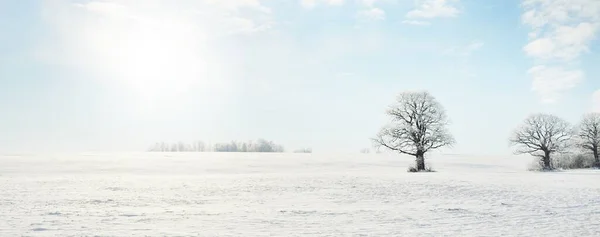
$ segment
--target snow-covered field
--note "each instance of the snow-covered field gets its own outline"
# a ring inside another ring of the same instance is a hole
[[[407,174],[406,167],[413,162],[409,157],[370,154],[320,155],[315,154],[133,153],[129,154],[67,154],[57,155],[9,154],[0,155],[0,236],[600,236],[600,171],[590,170],[538,173],[525,171],[532,158],[514,157],[441,156],[432,158],[431,162],[437,173]]]

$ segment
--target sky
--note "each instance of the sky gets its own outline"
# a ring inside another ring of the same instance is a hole
[[[156,141],[168,142],[201,140],[214,143],[264,138],[282,144],[289,150],[310,147],[316,152],[356,152],[372,146],[370,140],[387,121],[385,110],[402,91],[427,90],[444,106],[451,121],[449,128],[458,143],[443,153],[499,155],[511,154],[508,139],[512,131],[529,115],[535,113],[553,113],[574,124],[586,113],[600,110],[600,0],[514,0],[492,1],[464,0],[85,0],[0,0],[0,151],[143,151]]]

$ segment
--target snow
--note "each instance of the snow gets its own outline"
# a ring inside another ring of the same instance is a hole
[[[313,154],[154,153],[89,154],[0,154],[0,236],[600,236],[600,170],[588,170],[552,172],[530,172],[526,170],[532,159],[528,157],[437,156],[429,159],[436,173],[407,173],[406,168],[414,161],[409,157],[381,154]]]

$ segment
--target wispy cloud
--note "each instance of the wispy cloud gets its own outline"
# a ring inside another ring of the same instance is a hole
[[[363,10],[358,10],[356,14],[358,18],[366,20],[384,20],[386,15],[385,11],[381,8],[375,7],[375,3],[385,1],[390,1],[388,0],[356,0],[351,2],[355,4]],[[300,5],[305,8],[310,9],[317,7],[318,5],[333,6],[340,6],[344,5],[347,1],[345,0],[299,0]]]
[[[448,49],[444,51],[444,54],[458,56],[469,56],[474,52],[480,49],[484,46],[484,42],[477,40],[474,41],[466,45],[458,47],[453,47]]]
[[[261,3],[261,0],[201,0],[196,2],[205,2],[210,5],[215,6],[222,8],[236,11],[240,9],[247,8],[257,10],[266,13],[271,13],[271,9],[265,6]]]
[[[415,9],[410,11],[406,14],[406,18],[411,19],[426,19],[442,17],[456,17],[460,12],[455,5],[459,0],[417,0]]]
[[[363,10],[358,12],[358,16],[365,19],[374,20],[384,20],[385,18],[385,13],[382,9],[374,7],[372,8],[367,10]]]
[[[473,52],[477,50],[478,50],[484,46],[484,43],[480,41],[474,41],[465,47],[465,54],[469,55]]]
[[[401,22],[404,24],[415,25],[422,26],[426,26],[431,25],[431,23],[426,21],[412,20],[405,20]]]
[[[458,74],[464,77],[468,78],[472,78],[477,76],[476,70],[474,70],[471,64],[471,56],[477,51],[484,47],[484,42],[479,40],[475,40],[470,43],[460,46],[449,48],[443,51],[442,54],[444,55],[453,57],[454,68]]]
[[[359,2],[368,7],[373,7],[375,2],[379,1],[377,0],[359,0]]]
[[[575,59],[581,55],[581,54],[589,51],[588,46],[595,37],[599,26],[588,22],[582,22],[574,26],[567,26],[565,25],[556,27],[554,30],[543,37],[539,38],[535,37],[524,47],[525,52],[532,57],[545,60],[569,61]]]
[[[344,4],[346,2],[343,0],[300,0],[300,5],[304,7],[305,8],[313,8],[317,6],[318,4],[322,4],[335,6],[339,6]]]
[[[551,67],[540,65],[528,69],[528,74],[533,78],[532,89],[534,91],[538,94],[542,102],[547,103],[553,103],[560,99],[562,93],[575,87],[584,79],[584,73],[580,70],[572,70],[557,66]]]
[[[584,78],[584,72],[572,64],[578,61],[582,54],[588,52],[590,43],[595,40],[600,27],[600,1],[594,0],[525,0],[522,5],[524,11],[521,17],[523,24],[530,26],[529,43],[522,48],[526,54],[534,59],[536,65],[528,71],[533,79],[533,89],[539,96],[543,102],[550,103],[557,101],[561,94],[578,85]]]
[[[387,2],[391,0],[357,0],[357,3],[360,8],[364,9],[357,12],[357,16],[362,19],[371,20],[385,20],[386,14],[386,13],[382,8],[374,6],[376,5],[383,2]]]
[[[355,73],[351,72],[338,72],[337,74],[336,72],[336,77],[344,78],[348,77],[352,77],[356,75]]]

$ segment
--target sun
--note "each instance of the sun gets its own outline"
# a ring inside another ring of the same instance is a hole
[[[205,87],[215,80],[210,74],[210,70],[215,68],[215,56],[206,41],[208,33],[205,27],[191,16],[187,16],[179,9],[175,10],[161,7],[147,7],[129,2],[107,4],[110,2],[93,2],[76,9],[85,11],[87,17],[79,27],[70,27],[72,31],[79,33],[78,42],[84,44],[76,51],[78,58],[86,59],[84,63],[92,65],[94,70],[116,86],[126,89],[142,101],[146,100],[152,102],[159,100],[163,101],[169,98],[175,98],[183,92],[192,88]]]
[[[207,72],[208,68],[206,59],[208,55],[195,39],[193,32],[185,31],[181,29],[153,26],[139,26],[127,34],[124,40],[122,49],[115,54],[116,69],[116,73],[120,75],[122,82],[141,96],[150,98],[159,97],[173,96],[188,88],[207,83],[208,77]]]
[[[102,0],[68,5],[63,8],[68,14],[50,18],[57,26],[52,38],[59,46],[50,48],[49,52],[62,56],[62,60],[69,66],[81,70],[84,80],[91,78],[120,92],[126,91],[128,94],[123,98],[133,100],[137,107],[151,107],[160,109],[161,105],[173,104],[185,99],[186,94],[194,94],[193,100],[208,99],[215,102],[217,96],[224,101],[229,94],[216,92],[229,86],[235,80],[228,80],[227,76],[232,70],[231,65],[218,52],[222,49],[216,46],[216,37],[211,22],[203,21],[197,12],[178,4],[171,4],[165,1],[108,1]]]

